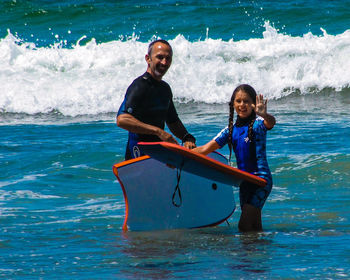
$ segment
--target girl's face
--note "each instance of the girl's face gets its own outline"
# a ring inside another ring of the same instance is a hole
[[[245,92],[241,90],[237,92],[234,101],[234,108],[236,112],[240,118],[246,118],[250,116],[253,110],[253,101],[249,95]]]

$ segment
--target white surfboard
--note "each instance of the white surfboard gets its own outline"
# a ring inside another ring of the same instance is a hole
[[[166,142],[139,142],[138,145],[144,154],[148,155],[153,158],[166,164],[174,166],[193,174],[226,184],[233,185],[231,186],[239,187],[242,181],[247,181],[262,187],[266,186],[266,182],[264,179],[249,173],[230,166],[227,164],[227,160],[223,161],[219,159],[203,155],[186,148],[179,145]],[[215,156],[215,153],[211,154]]]
[[[217,225],[228,219],[233,213],[236,208],[232,186],[186,172],[186,171],[170,167],[163,163],[148,156],[138,158],[122,162],[113,166],[113,171],[117,178],[124,193],[125,205],[125,218],[123,226],[123,230],[128,230],[141,231],[205,227]],[[217,153],[212,153],[210,156],[223,163],[227,163],[227,159],[223,156]]]

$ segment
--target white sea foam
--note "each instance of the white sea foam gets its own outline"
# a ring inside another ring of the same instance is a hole
[[[15,180],[5,181],[0,182],[0,188],[5,187],[3,186],[14,185],[20,183],[33,181],[38,180],[36,179],[40,177],[44,177],[47,175],[45,174],[35,174],[31,175],[24,175],[23,178]]]
[[[8,191],[6,191],[0,190],[0,201],[8,201],[18,199],[55,199],[60,198],[59,196],[51,195],[46,195],[28,190]]]
[[[189,102],[222,103],[228,100],[234,88],[241,83],[248,83],[271,99],[277,99],[288,95],[297,90],[305,94],[310,94],[326,88],[331,88],[338,91],[349,87],[350,75],[350,30],[338,35],[329,35],[324,30],[322,37],[308,33],[301,37],[293,37],[279,33],[266,22],[263,38],[238,41],[215,40],[208,38],[202,41],[190,42],[181,35],[170,41],[174,50],[173,64],[164,78],[172,87],[175,98],[178,102]],[[127,88],[134,78],[143,73],[146,69],[144,58],[148,43],[141,42],[134,38],[127,41],[119,40],[98,44],[93,40],[84,44],[79,41],[73,48],[66,48],[59,44],[48,47],[38,47],[33,43],[23,43],[9,32],[0,42],[0,112],[8,112],[34,114],[55,111],[67,116],[108,113],[117,111]]]

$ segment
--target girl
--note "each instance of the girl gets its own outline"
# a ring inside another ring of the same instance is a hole
[[[267,113],[267,100],[264,100],[263,95],[257,95],[254,89],[246,84],[238,86],[234,91],[229,104],[230,109],[229,122],[228,126],[224,129],[212,140],[203,146],[195,148],[194,151],[204,154],[208,154],[228,143],[231,160],[232,147],[235,153],[238,168],[242,170],[261,177],[267,181],[267,185],[263,188],[245,181],[240,184],[240,203],[242,211],[238,226],[240,231],[262,231],[261,211],[266,200],[272,189],[272,178],[266,157],[266,131],[273,128],[276,122],[274,117]],[[234,109],[238,115],[236,121],[233,125]]]

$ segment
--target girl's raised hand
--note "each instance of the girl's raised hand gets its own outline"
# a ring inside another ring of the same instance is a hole
[[[256,105],[253,104],[252,106],[256,113],[258,115],[264,118],[264,124],[267,129],[272,129],[276,123],[276,122],[275,118],[271,115],[267,113],[267,99],[264,100],[263,96],[264,95],[260,94],[256,96]]]
[[[256,114],[260,116],[265,117],[267,113],[267,99],[264,100],[264,98],[262,94],[258,94],[256,97],[256,105],[253,104],[253,109],[255,110]]]

